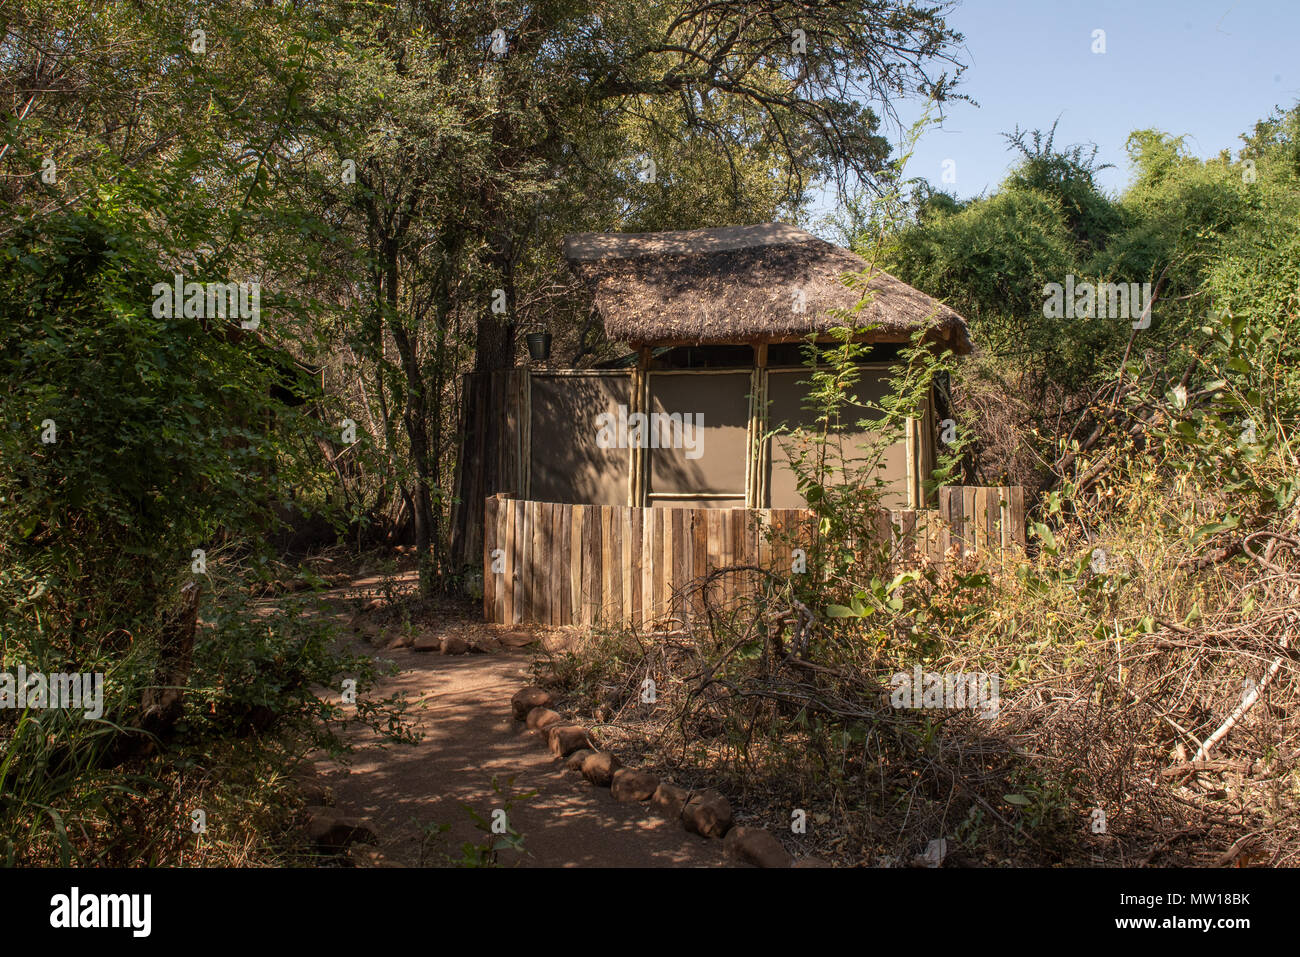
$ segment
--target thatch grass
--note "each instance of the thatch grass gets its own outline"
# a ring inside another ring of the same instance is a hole
[[[904,341],[919,329],[928,329],[931,336],[964,354],[972,349],[965,321],[952,309],[874,266],[863,283],[856,275],[869,268],[867,261],[793,226],[771,223],[753,226],[643,234],[581,234],[566,238],[565,255],[572,269],[591,290],[609,339],[646,344],[788,341],[844,325],[844,315],[869,292],[868,301],[854,318],[855,325],[872,327],[872,339]]]

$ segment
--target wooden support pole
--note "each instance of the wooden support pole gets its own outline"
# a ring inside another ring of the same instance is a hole
[[[764,441],[766,404],[768,348],[766,342],[755,346],[755,363],[751,375],[748,433],[748,459],[746,477],[746,506],[751,509],[764,507],[766,497],[764,485],[765,468],[764,463],[766,445]]]
[[[628,505],[632,507],[645,507],[648,496],[648,457],[642,443],[633,443],[629,451],[630,488]],[[644,346],[639,349],[637,366],[632,377],[632,404],[629,410],[629,417],[638,411],[648,416],[649,394],[649,368],[651,360],[651,351],[649,347]],[[647,437],[642,435],[643,440]]]

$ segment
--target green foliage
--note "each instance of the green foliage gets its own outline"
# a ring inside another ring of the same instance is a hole
[[[0,496],[8,519],[1,548],[62,598],[89,602],[111,592],[120,612],[116,626],[131,628],[156,613],[165,583],[189,564],[189,551],[208,542],[220,528],[264,526],[275,489],[266,481],[276,466],[276,448],[263,428],[265,415],[281,415],[269,398],[273,367],[252,348],[223,340],[221,329],[206,329],[199,319],[152,317],[150,285],[171,277],[139,240],[139,224],[105,197],[98,207],[25,228],[9,240],[0,269],[4,315],[0,333],[0,379],[6,384],[5,429],[0,435]],[[129,583],[117,577],[119,554],[135,555],[137,572]],[[45,421],[53,422],[52,443],[42,442]]]
[[[1054,148],[1055,122],[1048,132],[1017,130],[1005,138],[1024,158],[1012,171],[1003,184],[1003,189],[1015,193],[1031,193],[1050,198],[1058,205],[1069,233],[1075,242],[1085,249],[1101,248],[1121,223],[1121,214],[1112,202],[1100,192],[1095,181],[1096,173],[1107,168],[1108,164],[1096,164],[1097,148],[1075,145],[1059,151]]]

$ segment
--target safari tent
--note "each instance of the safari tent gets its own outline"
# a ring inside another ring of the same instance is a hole
[[[567,559],[565,532],[574,512],[551,513],[556,509],[596,510],[598,523],[615,523],[640,546],[645,525],[683,523],[683,550],[694,526],[735,520],[804,507],[788,457],[790,437],[770,434],[777,425],[812,425],[803,342],[846,323],[846,314],[857,307],[852,323],[868,345],[855,391],[862,397],[884,394],[899,348],[919,331],[936,347],[968,354],[971,344],[966,324],[952,309],[861,259],[792,225],[771,224],[642,234],[577,234],[564,241],[564,257],[585,290],[610,342],[626,345],[622,357],[586,369],[518,368],[466,381],[462,462],[453,548],[470,562],[483,553],[486,579],[495,576],[486,547],[514,526],[488,499],[513,500],[515,510],[543,504],[546,542],[554,561]],[[934,465],[937,430],[935,402],[931,394],[884,456],[885,506],[916,512],[929,506],[922,483]],[[642,564],[629,547],[625,556],[607,554],[602,564]],[[731,556],[742,555],[747,532],[735,532]],[[860,437],[851,424],[843,434],[847,446]],[[711,519],[702,509],[728,512]],[[610,548],[605,538],[590,547]],[[663,509],[680,515],[649,515]]]

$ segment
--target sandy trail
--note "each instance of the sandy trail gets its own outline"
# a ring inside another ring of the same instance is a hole
[[[511,718],[509,696],[529,682],[530,653],[519,650],[452,656],[408,650],[377,651],[354,639],[353,650],[398,664],[400,672],[381,681],[375,696],[404,691],[410,703],[408,718],[425,737],[416,745],[386,743],[370,729],[350,727],[344,737],[357,749],[345,758],[346,768],[322,755],[313,763],[334,793],[336,811],[368,826],[378,836],[378,854],[356,847],[352,857],[362,864],[421,866],[422,828],[435,823],[452,825],[438,846],[459,860],[463,841],[484,841],[461,803],[467,803],[486,819],[504,803],[491,787],[494,776],[503,785],[512,774],[516,791],[537,790],[537,796],[517,804],[508,814],[510,825],[524,836],[525,853],[503,852],[499,861],[503,866],[598,867],[727,866],[720,842],[706,840],[654,815],[646,805],[615,802],[607,789],[594,787],[553,759],[538,737]],[[425,859],[425,866],[446,865],[446,856],[435,854]]]

